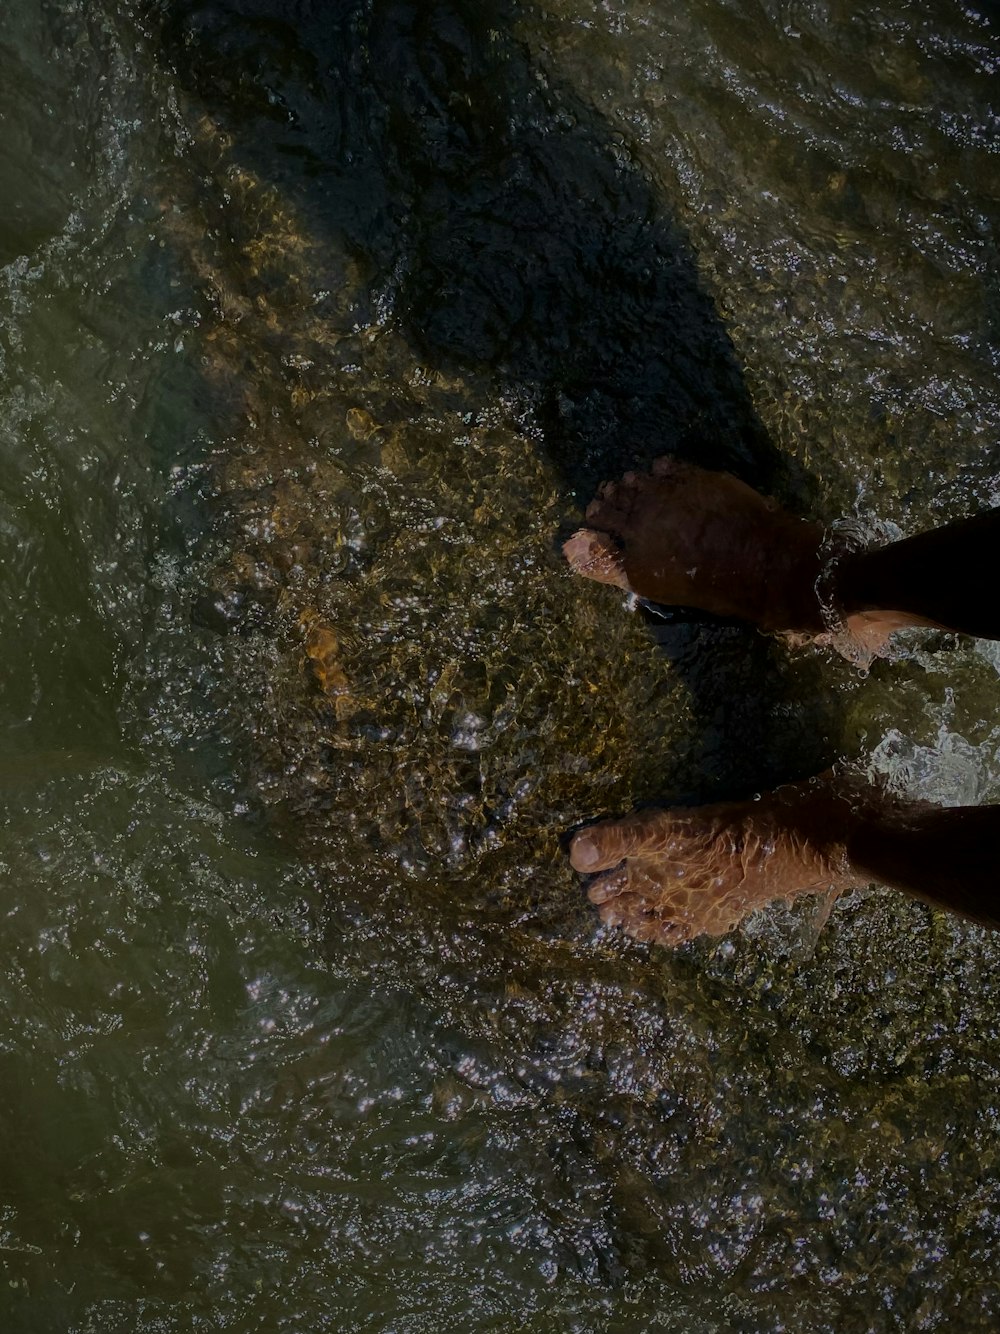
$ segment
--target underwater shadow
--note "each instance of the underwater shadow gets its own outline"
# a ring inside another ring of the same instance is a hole
[[[432,366],[486,371],[499,384],[577,503],[585,503],[599,482],[669,453],[708,468],[727,469],[794,507],[807,485],[776,451],[754,410],[732,342],[701,280],[691,243],[620,134],[576,94],[540,69],[514,34],[523,7],[509,1],[446,0],[432,5],[385,0],[280,5],[274,0],[243,0],[237,5],[172,5],[160,10],[164,48],[180,77],[224,124],[230,118],[254,170],[293,198],[314,229],[354,252],[365,275],[370,309],[393,321]],[[650,616],[655,638],[676,664],[704,739],[700,761],[668,798],[692,800],[739,794],[816,771],[830,761],[828,737],[837,730],[812,666],[798,662],[792,702],[785,651],[747,627],[713,624],[710,618],[671,610]]]
[[[777,487],[787,469],[756,417],[732,343],[700,279],[692,246],[619,134],[570,88],[552,83],[513,34],[522,8],[505,0],[482,4],[456,0],[431,5],[385,0],[280,5],[274,0],[241,0],[240,4],[162,6],[161,41],[177,74],[220,119],[238,128],[242,154],[259,173],[295,198],[316,228],[336,235],[365,260],[372,299],[390,303],[393,317],[434,362],[487,369],[527,397],[544,425],[543,449],[575,492],[583,493],[610,472],[669,451],[709,467],[727,467],[764,490]]]
[[[397,312],[409,335],[435,362],[489,368],[531,404],[544,436],[542,447],[578,499],[585,499],[600,480],[669,452],[709,468],[726,468],[766,491],[780,484],[785,467],[754,412],[731,340],[701,282],[691,244],[620,135],[573,91],[539,69],[512,33],[518,7],[451,3],[431,5],[375,4],[364,41],[370,78],[385,100],[388,130],[387,178],[395,198],[406,201],[407,231]]]
[[[599,481],[669,452],[709,468],[728,468],[753,485],[794,502],[797,485],[757,419],[731,340],[699,278],[696,257],[682,229],[613,128],[574,92],[547,79],[513,35],[520,10],[514,4],[448,0],[430,5],[384,0],[281,4],[274,0],[207,5],[184,2],[161,8],[163,49],[180,82],[239,146],[239,159],[292,204],[311,234],[357,260],[361,293],[338,346],[353,363],[366,325],[401,330],[431,368],[473,368],[470,416],[485,406],[473,394],[497,388],[575,500],[585,500]],[[647,966],[626,941],[621,956],[588,955],[588,986],[609,986],[608,1006],[585,1032],[590,1054],[570,1095],[552,1075],[552,1052],[577,1041],[580,956],[548,948],[547,936],[573,940],[565,902],[546,884],[538,905],[517,861],[510,881],[488,884],[470,862],[461,904],[435,866],[415,882],[413,916],[393,865],[387,897],[355,905],[354,897],[377,856],[348,825],[331,829],[329,809],[300,778],[303,826],[311,815],[349,869],[350,888],[331,912],[331,937],[342,935],[374,975],[430,996],[459,1034],[486,1034],[540,1107],[537,1124],[561,1126],[549,1154],[569,1181],[592,1180],[608,1192],[611,1248],[566,1224],[560,1232],[569,1262],[611,1283],[674,1259],[656,1236],[662,1214],[654,1161],[677,1132],[671,1106],[632,1103],[615,1092],[615,1052],[654,1048],[665,1090],[672,1082],[671,1024],[657,1020],[657,1041],[631,1027],[638,1015],[667,1013],[655,959],[648,964],[653,983],[635,981]],[[689,801],[738,796],[822,769],[833,730],[814,658],[791,664],[783,648],[750,628],[671,613],[651,621],[652,634],[686,688],[696,745],[672,764],[661,798]],[[634,1201],[618,1194],[621,1161],[650,1177],[649,1222],[633,1225]],[[566,895],[589,940],[592,918],[565,870]],[[344,752],[319,750],[323,768],[347,767]],[[306,718],[302,727],[324,733],[331,721]],[[671,965],[675,982],[686,986],[684,961]],[[461,979],[460,1000],[449,1000],[452,977]],[[359,946],[372,918],[372,945]],[[512,823],[509,846],[526,832]],[[565,597],[580,592],[566,574]],[[687,1095],[670,1094],[683,1113]]]
[[[795,507],[808,483],[774,447],[755,411],[733,343],[699,274],[696,254],[683,228],[618,131],[572,89],[539,68],[513,34],[523,8],[515,4],[476,5],[457,0],[428,7],[391,1],[373,5],[365,37],[368,72],[384,100],[388,131],[387,177],[395,198],[406,201],[407,232],[399,282],[398,317],[412,340],[435,364],[488,367],[542,427],[541,448],[577,502],[585,505],[599,483],[668,453],[710,469],[725,469]],[[735,795],[813,773],[831,762],[828,739],[837,729],[814,661],[793,664],[794,695],[815,701],[804,707],[792,701],[786,650],[747,627],[679,609],[647,610],[651,633],[685,683],[701,744],[696,771],[679,777],[678,801]]]

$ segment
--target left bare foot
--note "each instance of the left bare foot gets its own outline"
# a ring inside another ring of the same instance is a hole
[[[827,892],[836,895],[867,880],[852,869],[846,850],[847,835],[862,815],[857,805],[825,776],[800,784],[783,786],[757,800],[720,803],[699,808],[650,809],[583,828],[576,833],[570,847],[570,862],[577,871],[595,876],[587,891],[605,924],[619,926],[633,938],[672,947],[699,935],[722,936],[757,908],[773,900]]]
[[[605,483],[585,513],[588,525],[565,542],[564,553],[575,573],[621,587],[653,602],[698,608],[721,616],[750,620],[764,629],[819,634],[825,629],[816,583],[822,566],[823,526],[796,518],[730,474],[709,471],[669,458],[656,461],[650,474],[627,473],[619,483]]]
[[[791,644],[815,643],[832,647],[850,660],[866,668],[875,657],[888,654],[892,632],[908,627],[944,627],[921,616],[892,609],[846,610],[840,603],[840,559],[827,549],[823,525],[796,518],[730,474],[710,471],[670,458],[656,460],[650,474],[626,473],[620,482],[603,484],[586,512],[588,526],[577,531],[562,547],[573,572],[662,604],[696,608],[716,615],[750,621],[765,630],[784,633]],[[821,573],[827,583],[825,608],[819,589]]]

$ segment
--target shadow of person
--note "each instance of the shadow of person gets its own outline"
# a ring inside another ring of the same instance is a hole
[[[613,128],[574,92],[548,78],[514,36],[519,11],[505,0],[380,0],[313,3],[243,0],[225,7],[183,2],[169,5],[162,40],[180,83],[239,146],[239,160],[286,200],[331,253],[355,257],[359,293],[336,331],[345,361],[318,366],[325,379],[368,372],[359,331],[375,311],[382,327],[400,331],[431,368],[470,368],[461,415],[488,414],[499,389],[574,499],[586,499],[598,481],[670,452],[708,468],[730,468],[753,486],[793,503],[800,487],[757,420],[731,341],[701,281],[690,243]],[[481,801],[490,745],[458,769],[453,733],[437,726],[462,690],[451,684],[494,639],[539,648],[537,636],[505,641],[495,621],[451,641],[453,662],[445,662],[430,604],[453,595],[435,565],[407,560],[406,575],[431,571],[424,587],[400,581],[413,619],[380,604],[348,628],[379,668],[377,686],[406,706],[396,734],[378,716],[342,727],[311,700],[304,708],[268,662],[269,713],[254,733],[267,771],[287,775],[287,806],[312,830],[300,839],[321,866],[348,963],[432,998],[462,1034],[501,1044],[501,1060],[540,1100],[544,1125],[554,1050],[596,1050],[571,1099],[582,1147],[570,1171],[618,1180],[617,1160],[633,1161],[640,1174],[673,1132],[654,1106],[629,1107],[636,1133],[620,1128],[602,1051],[650,1046],[637,1015],[667,1012],[657,962],[627,957],[628,987],[616,960],[587,954],[588,977],[603,973],[609,987],[591,1034],[579,1005],[581,957],[563,945],[575,936],[590,950],[593,934],[582,896],[537,876],[538,862],[557,860],[548,798],[518,811],[517,786],[568,788],[595,762],[577,746],[577,731],[548,732],[558,681],[505,727],[527,739],[496,761],[501,773]],[[824,768],[833,728],[812,657],[790,665],[783,648],[746,626],[671,615],[657,619],[655,637],[686,688],[693,740],[648,778],[645,794],[690,802],[744,795]],[[426,812],[469,800],[480,828],[505,804],[488,842],[427,867],[410,855]],[[568,1250],[612,1277],[641,1266],[652,1228],[615,1221],[628,1260],[568,1228],[561,1233]],[[402,860],[360,793],[417,829]],[[383,646],[412,634],[434,641],[401,668]],[[551,669],[544,661],[505,665],[497,694],[519,696],[518,671]],[[671,1078],[670,1021],[657,1027],[664,1088]],[[572,582],[546,597],[604,598],[616,594]],[[445,561],[451,554],[434,529],[417,537]],[[312,497],[317,528],[331,526],[326,496]],[[497,717],[487,691],[468,688],[477,710]],[[402,511],[408,473],[401,473],[390,496]],[[261,465],[244,483],[268,484],[270,469]],[[265,402],[254,420],[258,436],[271,418]],[[243,340],[252,315],[241,315],[234,338]],[[364,477],[382,485],[381,458]],[[304,433],[294,448],[307,457],[313,442]],[[285,365],[279,345],[264,370]],[[567,807],[582,819],[603,812]],[[321,273],[310,289],[333,286]],[[655,1185],[648,1206],[659,1218]],[[301,571],[297,549],[287,567]]]
[[[169,5],[161,31],[165,49],[183,81],[224,124],[230,119],[247,163],[291,198],[315,232],[358,257],[371,309],[381,305],[423,357],[435,367],[484,370],[501,386],[576,502],[585,502],[599,482],[669,453],[711,469],[726,469],[796,509],[809,485],[774,448],[757,417],[732,343],[699,274],[693,247],[622,137],[596,110],[538,66],[515,33],[523,9],[513,0],[382,0],[278,5],[275,0],[243,0],[236,6]],[[783,651],[747,628],[673,610],[651,614],[655,637],[685,681],[705,743],[671,785],[684,800],[734,795],[817,770],[829,762],[829,695],[816,689],[815,665],[800,662],[789,672]]]
[[[429,6],[376,3],[366,33],[367,68],[384,102],[390,131],[387,176],[393,196],[406,201],[406,239],[397,310],[410,337],[435,363],[490,367],[542,426],[542,447],[575,499],[585,502],[600,482],[666,454],[736,474],[763,492],[777,492],[794,508],[808,485],[776,451],[754,409],[730,338],[700,277],[692,244],[619,134],[575,93],[538,68],[513,35],[517,6],[451,2]],[[685,679],[704,742],[696,762],[678,782],[687,799],[761,786],[823,767],[830,759],[824,739],[834,728],[812,663],[797,663],[798,693],[816,703],[792,709],[783,651],[746,628],[669,608],[650,612],[652,634]]]
[[[515,7],[452,2],[433,6],[376,4],[367,33],[368,70],[386,105],[391,133],[387,174],[394,196],[408,200],[406,257],[398,310],[410,334],[435,360],[489,366],[530,400],[544,428],[544,449],[578,497],[585,497],[600,480],[669,452],[711,468],[727,468],[766,491],[778,485],[783,466],[754,412],[731,341],[699,279],[694,253],[681,227],[667,216],[648,177],[632,160],[623,139],[573,92],[544,75],[510,33]]]

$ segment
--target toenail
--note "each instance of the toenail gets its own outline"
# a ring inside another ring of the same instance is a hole
[[[600,860],[597,846],[593,839],[586,836],[578,836],[573,842],[571,853],[571,858],[574,866],[580,870],[586,870],[595,865]]]

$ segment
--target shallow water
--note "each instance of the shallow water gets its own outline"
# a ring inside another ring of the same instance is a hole
[[[564,859],[560,838],[574,821],[646,800],[744,794],[847,758],[942,803],[1000,800],[997,656],[992,646],[926,635],[864,678],[840,658],[789,654],[751,631],[676,619],[651,628],[613,593],[570,580],[557,546],[596,480],[666,451],[734,469],[802,511],[908,531],[998,500],[997,13],[987,5],[646,3],[241,5],[15,3],[0,35],[0,155],[8,188],[0,220],[0,576],[4,914],[0,1311],[16,1331],[619,1329],[706,1331],[994,1329],[1000,1302],[998,943],[985,933],[876,889],[841,901],[822,932],[808,906],[759,914],[731,938],[658,953],[599,930]]]

